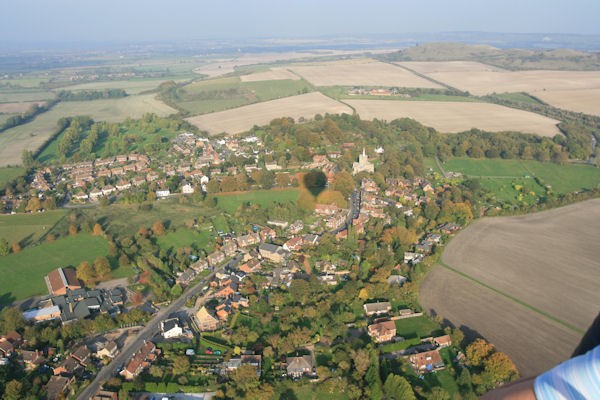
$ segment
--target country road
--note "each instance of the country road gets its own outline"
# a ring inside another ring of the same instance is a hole
[[[99,371],[95,378],[78,396],[76,400],[89,400],[99,389],[101,383],[116,375],[120,366],[125,363],[141,348],[144,343],[154,337],[159,331],[160,322],[165,319],[171,314],[181,309],[185,304],[186,300],[201,291],[208,281],[214,277],[216,273],[224,271],[226,266],[236,261],[236,257],[227,264],[214,271],[187,291],[179,298],[174,301],[166,308],[160,310],[144,327],[133,341],[121,349],[118,355],[106,366]],[[206,294],[203,301],[206,301],[207,296]]]

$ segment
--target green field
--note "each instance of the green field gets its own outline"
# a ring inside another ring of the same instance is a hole
[[[31,122],[4,131],[0,136],[0,166],[11,165],[17,165],[21,163],[21,154],[23,149],[36,150],[55,130],[59,119],[63,117],[81,115],[88,115],[96,121],[121,121],[128,117],[139,118],[144,114],[153,112],[160,116],[165,116],[175,112],[175,110],[156,99],[154,93],[149,95],[129,96],[124,98],[74,102],[62,102],[53,107],[50,111],[39,115]]]
[[[257,204],[261,207],[265,207],[272,202],[295,202],[300,194],[300,190],[290,189],[284,190],[257,190],[241,193],[217,195],[213,195],[217,202],[218,207],[230,214],[234,214],[240,205],[243,203]]]
[[[440,325],[425,316],[420,316],[418,317],[408,318],[395,321],[397,330],[397,336],[401,336],[407,338],[421,337],[421,338],[438,335],[443,335],[443,331],[440,326]]]
[[[179,204],[176,199],[168,199],[159,201],[152,203],[152,209],[148,211],[139,210],[137,205],[126,205],[116,204],[106,207],[98,207],[85,209],[84,213],[93,219],[100,222],[105,228],[105,232],[111,235],[115,235],[121,237],[134,235],[139,229],[144,228],[150,229],[155,222],[159,221],[163,223],[167,229],[185,229],[187,224],[196,217],[212,215],[215,211],[202,206],[191,204]]]
[[[535,161],[524,161],[523,164],[530,173],[543,180],[546,185],[551,185],[553,190],[558,193],[567,193],[573,191],[578,191],[584,189],[591,189],[600,186],[600,168],[589,165],[581,165],[574,164],[562,165],[551,163],[543,163]]]
[[[3,168],[0,168],[0,188],[4,187],[5,184],[11,180],[23,174],[24,173],[24,169],[19,167],[7,167]]]
[[[163,249],[167,250],[172,248],[176,249],[189,246],[193,246],[199,249],[202,249],[207,247],[210,241],[210,234],[206,231],[199,231],[184,229],[178,229],[177,231],[169,233],[158,238],[157,243]]]
[[[180,89],[179,99],[175,100],[175,104],[193,114],[202,114],[225,110],[253,103],[291,96],[313,91],[312,86],[304,80],[282,80],[251,82],[243,82],[237,77],[232,77],[195,82],[187,85]]]
[[[17,115],[16,113],[10,113],[6,114],[4,113],[0,113],[0,125],[1,125],[7,120],[11,117]]]
[[[23,250],[21,253],[0,257],[0,273],[3,277],[0,281],[0,304],[3,304],[37,295],[45,294],[47,290],[44,279],[45,275],[54,269],[60,267],[75,267],[85,260],[93,262],[96,257],[108,254],[108,242],[102,237],[80,234],[76,236],[70,236],[52,243],[45,243],[41,245]]]
[[[536,182],[535,178],[503,178],[486,177],[479,179],[482,186],[488,189],[495,195],[497,200],[511,203],[523,201],[529,204],[532,204],[536,202],[536,197],[538,197],[545,194],[546,190]]]
[[[452,158],[442,163],[444,170],[448,172],[460,172],[469,176],[478,176],[495,177],[499,176],[522,177],[530,174],[519,160],[485,159],[457,158]]]
[[[89,90],[119,89],[123,89],[129,94],[138,94],[142,92],[155,89],[163,82],[170,80],[169,78],[154,78],[150,79],[137,79],[114,81],[104,81],[84,83],[71,86],[62,87],[55,90],[68,90],[72,91]],[[184,81],[181,79],[175,79],[176,83]]]
[[[47,100],[51,99],[55,97],[53,93],[47,91],[42,89],[0,89],[0,103],[22,102],[40,100]]]
[[[528,95],[528,94],[520,92],[513,92],[511,93],[507,93],[495,94],[495,97],[508,100],[521,102],[535,104],[544,104]]]
[[[57,222],[68,213],[64,210],[55,210],[41,213],[30,214],[0,215],[0,237],[4,238],[10,243],[19,242],[22,247],[38,242]]]
[[[434,158],[424,158],[423,161],[424,161],[424,165],[427,171],[430,168],[436,173],[442,176],[442,174],[438,167],[436,162]]]
[[[370,95],[366,94],[362,95],[352,95],[347,92],[353,87],[333,86],[329,86],[325,87],[318,87],[317,89],[322,93],[337,100],[350,99],[381,100],[413,101],[443,101],[466,102],[479,102],[480,100],[471,97],[459,96],[454,96],[442,94],[433,94],[423,93],[417,96],[411,97],[392,96]]]

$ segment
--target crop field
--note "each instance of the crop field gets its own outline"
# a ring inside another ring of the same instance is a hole
[[[87,90],[121,89],[123,89],[129,94],[138,94],[142,92],[155,89],[163,82],[170,80],[165,78],[158,79],[138,79],[132,80],[110,81],[105,81],[84,83],[60,88],[55,91],[66,90],[74,91]],[[177,83],[183,81],[180,79],[173,80]]]
[[[470,61],[407,61],[405,62],[397,62],[396,64],[405,67],[421,74],[428,75],[426,74],[445,72],[485,72],[490,71],[497,72],[506,70],[500,68],[482,63]]]
[[[23,149],[35,150],[49,137],[56,128],[57,121],[63,117],[81,115],[88,115],[97,121],[120,121],[128,117],[137,118],[146,113],[153,112],[161,116],[165,116],[177,111],[156,99],[154,94],[149,95],[129,96],[124,98],[74,102],[63,102],[56,105],[49,111],[39,115],[31,122],[7,130],[0,134],[0,166],[21,164],[21,153]]]
[[[505,346],[510,356],[521,351],[521,343],[528,336],[543,344],[545,351],[539,358],[556,360],[554,353],[564,356],[576,345],[579,337],[589,326],[598,313],[597,306],[600,302],[600,291],[596,290],[600,277],[600,232],[597,228],[600,221],[600,198],[526,216],[490,218],[477,221],[452,240],[442,255],[442,262],[455,270],[457,287],[452,287],[445,275],[442,283],[435,274],[425,280],[438,290],[441,284],[449,287],[428,301],[434,291],[422,286],[421,298],[427,308],[438,308],[440,314],[452,321],[451,314],[458,316],[457,324],[468,318],[470,328],[486,335],[498,324],[504,323],[508,326],[488,338],[500,347]],[[539,367],[535,351],[525,350],[523,361]],[[546,320],[547,324],[560,325],[561,329],[546,330],[543,324],[537,323],[538,328],[529,324],[538,313],[537,321]],[[512,321],[529,327],[526,335],[515,334],[524,330],[514,328]],[[496,295],[504,296],[505,304],[495,302]],[[482,291],[492,292],[493,298],[482,296]],[[562,327],[573,333],[568,335],[562,333]],[[472,280],[458,284],[465,276]],[[454,298],[447,293],[461,293]]]
[[[369,60],[355,60],[351,62],[336,62],[304,65],[300,66],[291,66],[290,69],[297,74],[301,76],[315,86],[353,86],[357,85],[366,86],[386,86],[418,88],[440,88],[442,87],[426,79],[420,77],[400,67],[385,63]]]
[[[423,74],[435,80],[475,95],[484,95],[492,93],[515,92],[526,92],[535,95],[539,92],[550,91],[600,89],[600,71],[554,71],[550,70],[524,71],[514,71],[492,70],[483,70],[479,69],[467,70],[461,70],[446,68],[449,62],[443,62],[436,71],[434,65],[423,69],[433,70],[433,72],[423,72]]]
[[[535,92],[534,95],[541,100],[555,107],[577,112],[600,116],[600,88],[594,89],[570,90],[552,90]]]
[[[4,103],[0,103],[0,113],[22,113],[26,111],[32,104],[36,104],[41,105],[45,103],[41,101],[33,101],[31,102],[26,102]]]
[[[70,236],[52,243],[45,243],[41,245],[23,250],[21,253],[0,257],[0,274],[2,278],[0,282],[0,304],[21,300],[33,296],[48,293],[44,280],[44,276],[55,268],[62,267],[75,267],[85,260],[92,262],[99,256],[105,256],[108,252],[108,242],[102,237],[80,234],[76,236]]]
[[[220,111],[254,103],[292,96],[313,91],[311,85],[303,80],[284,79],[275,81],[241,81],[239,77],[226,78],[194,82],[183,87],[176,105],[194,114],[202,114]]]
[[[295,202],[300,194],[300,190],[290,189],[281,190],[277,189],[271,190],[255,190],[241,193],[216,195],[212,196],[217,200],[218,207],[230,214],[234,214],[240,205],[247,202],[251,204],[256,204],[262,207],[265,207],[272,202]]]
[[[277,67],[275,68],[271,68],[267,71],[254,73],[240,76],[242,82],[267,81],[288,79],[295,80],[299,80],[300,77],[287,69],[285,68]]]
[[[0,103],[22,102],[52,99],[55,95],[51,93],[42,89],[23,89],[0,89]]]
[[[290,117],[297,120],[301,117],[311,119],[317,114],[337,114],[346,113],[351,114],[352,110],[348,107],[319,93],[314,92],[245,106],[234,109],[188,118],[186,120],[200,129],[206,131],[210,134],[218,134],[223,132],[232,133],[239,133],[249,130],[255,125],[259,126],[268,124],[271,120],[281,117]]]
[[[22,247],[37,242],[62,218],[68,213],[64,210],[55,210],[41,213],[8,215],[0,215],[0,238],[4,238],[11,244],[18,241]]]
[[[463,102],[440,102],[436,101],[412,102],[405,102],[389,100],[346,100],[345,102],[354,108],[362,119],[370,120],[375,118],[389,121],[404,117],[412,118],[427,126],[430,126],[443,133],[455,133],[469,130],[475,128],[494,132],[513,131],[537,134],[541,136],[552,137],[560,133],[556,125],[559,121],[529,112],[487,103]]]
[[[568,359],[581,338],[581,335],[537,313],[532,310],[465,277],[441,266],[436,266],[425,278],[420,286],[419,301],[425,310],[433,314],[442,316],[445,320],[462,329],[469,338],[482,337],[494,344],[499,350],[508,354],[515,364],[522,376],[531,376],[543,372]],[[511,275],[512,280],[519,278]]]

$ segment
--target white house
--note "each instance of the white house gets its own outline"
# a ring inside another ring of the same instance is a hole
[[[182,190],[183,194],[193,194],[194,192],[194,187],[190,184],[188,183],[182,186]]]
[[[161,328],[162,336],[166,339],[172,338],[179,337],[183,335],[183,328],[179,324],[179,318],[172,318],[161,322]]]
[[[160,190],[157,190],[156,193],[157,198],[168,198],[170,195],[170,190],[168,189],[164,189]]]

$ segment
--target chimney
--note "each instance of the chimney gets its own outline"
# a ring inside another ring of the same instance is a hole
[[[69,310],[72,314],[73,310],[73,304],[71,303],[69,303]]]

